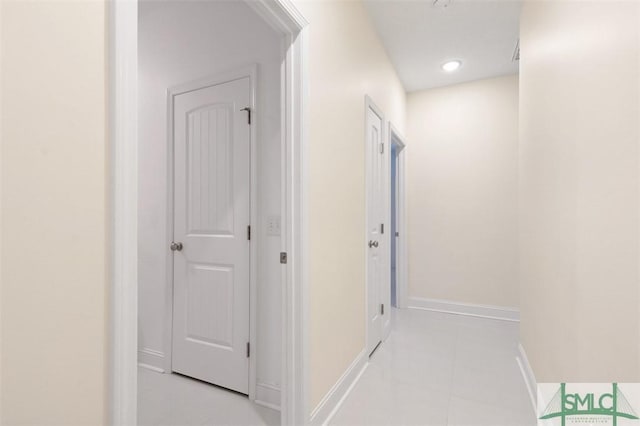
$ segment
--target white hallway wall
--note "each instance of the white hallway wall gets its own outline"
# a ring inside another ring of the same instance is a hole
[[[310,23],[308,30],[308,80],[309,94],[307,110],[308,124],[308,171],[310,180],[308,190],[309,226],[309,278],[310,410],[315,409],[356,357],[363,351],[365,343],[365,148],[364,98],[367,93],[402,132],[405,124],[405,92],[361,2],[357,1],[307,1],[295,0],[295,4]]]
[[[415,298],[448,300],[465,303],[509,307],[518,307],[517,255],[518,75],[509,75],[440,88],[410,93],[407,97],[408,133],[407,162],[409,281],[410,304],[420,304]]]
[[[1,1],[0,6],[1,71],[0,88],[0,136],[1,178],[0,199],[2,213],[0,244],[3,248],[0,259],[1,362],[0,425],[102,425],[107,411],[105,392],[108,387],[108,351],[109,237],[110,220],[108,200],[110,189],[108,129],[106,87],[108,65],[105,38],[108,13],[105,2],[27,2]]]
[[[538,382],[640,382],[640,291],[639,287],[640,195],[640,4],[636,2],[526,2],[521,19],[520,105],[520,232],[521,340]]]
[[[140,104],[139,127],[139,330],[139,357],[142,362],[161,367],[165,341],[165,308],[168,302],[166,294],[167,231],[167,139],[166,134],[167,88],[186,82],[256,63],[258,67],[257,117],[258,123],[259,240],[258,291],[258,318],[257,383],[280,387],[281,340],[280,329],[281,304],[279,250],[279,237],[266,236],[264,224],[268,215],[280,215],[280,68],[281,42],[277,34],[243,2],[163,2],[141,1],[139,13],[139,100]]]

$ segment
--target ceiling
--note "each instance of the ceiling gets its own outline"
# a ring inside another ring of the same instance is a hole
[[[520,1],[490,0],[435,0],[403,0],[365,0],[365,6],[407,92],[443,86],[518,72],[518,64],[513,59],[519,32]],[[463,65],[456,71],[449,73],[442,70],[441,65],[450,60],[461,60]]]

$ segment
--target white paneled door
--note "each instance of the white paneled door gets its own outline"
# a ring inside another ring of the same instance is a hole
[[[243,393],[248,394],[249,372],[248,348],[250,324],[250,243],[249,238],[250,212],[250,131],[249,117],[251,102],[251,80],[247,77],[187,92],[174,96],[173,111],[174,153],[174,271],[172,364],[173,371]]]
[[[367,341],[368,351],[370,355],[384,338],[385,324],[389,324],[389,314],[390,282],[386,273],[386,261],[389,256],[384,231],[386,198],[386,167],[383,125],[384,121],[381,113],[369,105],[367,109],[366,127],[367,219],[367,248]]]

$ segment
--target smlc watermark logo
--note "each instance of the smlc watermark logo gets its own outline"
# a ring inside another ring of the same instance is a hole
[[[538,425],[550,426],[583,425],[588,426],[595,425],[632,426],[630,425],[640,426],[640,420],[636,411],[640,405],[640,384],[634,383],[619,384],[615,383],[606,384],[602,383],[544,383],[538,385]]]

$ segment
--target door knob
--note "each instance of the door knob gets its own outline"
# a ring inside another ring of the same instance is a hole
[[[180,242],[172,242],[170,246],[170,249],[173,251],[181,251],[183,248],[183,244]]]

